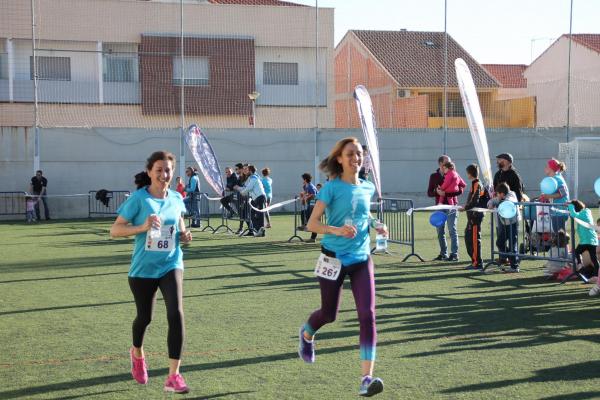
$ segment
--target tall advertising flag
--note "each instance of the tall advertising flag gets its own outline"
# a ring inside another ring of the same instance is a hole
[[[358,113],[366,143],[368,147],[368,154],[371,160],[371,164],[372,168],[371,175],[379,197],[382,198],[380,174],[380,162],[378,142],[376,126],[372,102],[367,90],[364,86],[359,85],[355,87],[354,94],[358,111]]]
[[[455,61],[455,67],[458,85],[470,132],[472,138],[484,184],[493,193],[491,165],[487,140],[484,124],[479,102],[471,72],[463,59],[457,58]]]
[[[194,124],[190,126],[185,134],[185,140],[206,181],[215,191],[220,196],[224,195],[225,187],[217,158],[207,138],[197,125]]]

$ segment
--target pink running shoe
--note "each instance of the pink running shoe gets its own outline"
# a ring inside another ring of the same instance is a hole
[[[184,380],[181,374],[174,374],[168,376],[164,386],[164,392],[183,393],[188,393],[189,389]]]
[[[148,378],[147,368],[144,357],[139,358],[135,357],[133,346],[130,350],[131,369],[131,373],[133,377],[138,383],[143,384],[147,384]]]

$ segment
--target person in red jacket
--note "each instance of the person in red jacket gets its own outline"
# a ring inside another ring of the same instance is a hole
[[[442,169],[443,165],[452,161],[448,155],[443,155],[438,158],[438,169],[430,175],[427,195],[435,199],[435,204],[449,204],[453,205],[457,204],[457,197],[462,194],[466,185],[461,177],[458,187],[458,191],[454,192],[446,192],[441,189],[444,181],[444,173]],[[458,261],[458,241],[457,224],[458,214],[455,210],[447,211],[447,219],[446,223],[450,235],[451,243],[450,255],[448,255],[448,248],[445,233],[445,225],[437,227],[438,240],[440,248],[440,254],[433,260],[440,261]]]

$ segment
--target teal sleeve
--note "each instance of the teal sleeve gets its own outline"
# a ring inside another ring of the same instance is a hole
[[[132,222],[135,217],[138,213],[140,209],[140,205],[138,199],[138,195],[137,197],[135,193],[129,198],[119,207],[117,211],[118,215],[130,222]]]

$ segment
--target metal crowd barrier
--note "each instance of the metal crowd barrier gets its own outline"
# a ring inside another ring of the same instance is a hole
[[[243,195],[236,191],[227,191],[225,196],[232,196],[232,199],[229,205],[235,212],[232,216],[224,206],[221,210],[221,224],[214,229],[212,233],[216,233],[221,230],[224,229],[226,233],[237,233],[242,236],[248,233],[253,228],[251,218],[251,210],[248,201],[249,196]],[[229,227],[229,221],[237,221],[239,225],[239,229],[235,231]],[[246,228],[243,228],[245,224]]]
[[[185,199],[186,204],[190,204],[187,215],[188,223],[188,228],[192,228],[193,221],[198,221],[202,232],[209,230],[214,233],[214,228],[210,224],[210,207],[207,193],[194,192],[192,193],[188,193]]]
[[[425,260],[415,252],[414,214],[406,215],[408,210],[414,208],[413,201],[409,199],[387,198],[382,198],[377,214],[380,221],[386,224],[388,229],[388,243],[393,243],[410,247],[410,253],[406,255],[402,261],[403,262],[413,256],[418,258],[421,262]]]
[[[6,216],[19,215],[26,215],[26,202],[25,200],[26,192],[14,191],[16,192],[0,192],[0,215]]]
[[[308,216],[305,215],[308,209],[308,205],[304,204],[299,204],[300,197],[295,196],[294,209],[294,213],[293,234],[288,240],[288,242],[292,242],[294,239],[298,239],[299,241],[304,242],[305,240],[297,234],[300,231],[299,226],[305,226],[308,222]],[[324,213],[321,218],[321,223],[326,224],[326,217]],[[313,205],[314,208],[314,202]]]
[[[100,215],[105,216],[117,216],[117,210],[124,201],[126,201],[131,192],[125,191],[97,190],[99,191],[89,191],[88,204],[88,218],[93,218],[91,217]]]
[[[522,210],[522,217],[518,227],[517,244],[511,239],[514,234],[513,225],[508,225],[508,237],[504,244],[496,241],[499,232],[504,226],[499,223],[497,214],[493,214],[491,220],[491,260],[483,267],[484,272],[491,265],[501,266],[505,264],[502,260],[518,257],[517,264],[521,260],[538,260],[559,262],[572,265],[572,273],[560,283],[562,283],[577,275],[582,281],[587,282],[587,278],[576,270],[577,263],[574,250],[576,237],[575,220],[568,219],[568,215],[557,213],[554,209],[566,211],[568,204],[558,204],[534,202],[523,202],[518,204]],[[570,246],[571,252],[562,257],[549,251],[556,243],[557,233],[564,224],[564,231],[570,235]],[[499,246],[506,246],[504,251],[497,250]]]

